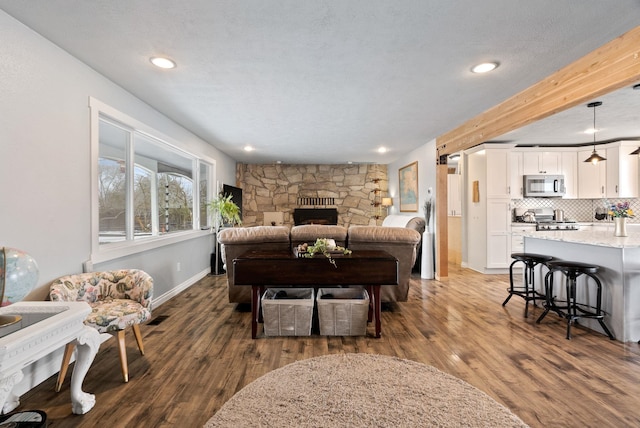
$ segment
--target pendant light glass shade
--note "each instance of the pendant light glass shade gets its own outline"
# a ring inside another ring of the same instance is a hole
[[[597,101],[588,104],[586,107],[593,108],[593,135],[594,149],[592,153],[588,158],[583,161],[588,162],[595,164],[594,165],[601,161],[605,161],[606,159],[598,154],[596,150],[596,144],[595,146],[596,138],[596,107],[601,106],[603,102]]]

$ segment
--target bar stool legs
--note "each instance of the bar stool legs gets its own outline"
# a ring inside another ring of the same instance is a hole
[[[571,325],[576,322],[581,318],[587,318],[596,319],[599,323],[603,330],[612,341],[616,339],[604,322],[604,313],[602,310],[602,285],[599,279],[595,274],[599,270],[598,266],[575,262],[556,261],[548,262],[549,271],[545,277],[545,288],[546,298],[544,307],[544,311],[537,320],[536,323],[540,323],[550,311],[554,311],[561,317],[567,319],[567,327],[566,338],[571,340]],[[596,285],[596,303],[595,307],[578,302],[576,296],[577,279],[580,275],[584,275],[592,279]],[[560,272],[564,274],[565,278],[565,282],[566,302],[557,301],[554,295],[554,289],[553,278],[555,272]]]
[[[533,304],[536,305],[536,299],[544,300],[545,295],[538,293],[535,289],[535,267],[540,264],[544,265],[553,259],[553,257],[544,255],[529,253],[514,253],[510,256],[514,259],[509,268],[510,282],[510,286],[508,290],[509,294],[502,304],[503,307],[509,302],[510,298],[514,295],[521,297],[525,300],[525,307],[524,318],[528,317],[528,302],[533,300]],[[514,285],[513,266],[519,262],[524,264],[524,280],[522,288]]]

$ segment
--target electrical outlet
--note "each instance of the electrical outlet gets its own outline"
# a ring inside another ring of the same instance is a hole
[[[179,262],[177,262],[176,268],[178,273],[179,272],[181,271],[181,263]]]

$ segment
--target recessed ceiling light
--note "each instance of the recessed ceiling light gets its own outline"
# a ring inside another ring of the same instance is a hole
[[[387,151],[388,150],[384,147],[381,147],[378,149],[378,153],[386,153]]]
[[[498,67],[499,63],[497,62],[489,62],[485,63],[482,63],[472,67],[471,71],[474,73],[485,73],[493,70]]]
[[[248,145],[244,147],[244,151],[249,152],[253,151],[255,149],[252,146]]]
[[[172,60],[168,58],[164,57],[152,57],[151,59],[150,57],[150,62],[154,65],[160,68],[167,69],[171,69],[176,67],[176,63]]]

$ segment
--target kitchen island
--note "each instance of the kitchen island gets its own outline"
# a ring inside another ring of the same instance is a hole
[[[602,295],[602,307],[606,313],[605,322],[617,339],[624,342],[640,340],[640,230],[632,226],[627,237],[613,237],[613,229],[603,230],[533,232],[524,234],[524,250],[528,252],[549,255],[563,260],[590,263],[603,268],[597,274],[603,284]],[[595,293],[584,288],[584,277],[580,277],[578,284],[578,299],[595,307]],[[605,334],[596,320],[589,319],[581,319],[578,323]],[[536,289],[544,291],[543,278],[538,275]],[[564,299],[564,287],[555,287],[560,299]],[[555,281],[561,281],[560,276]]]

